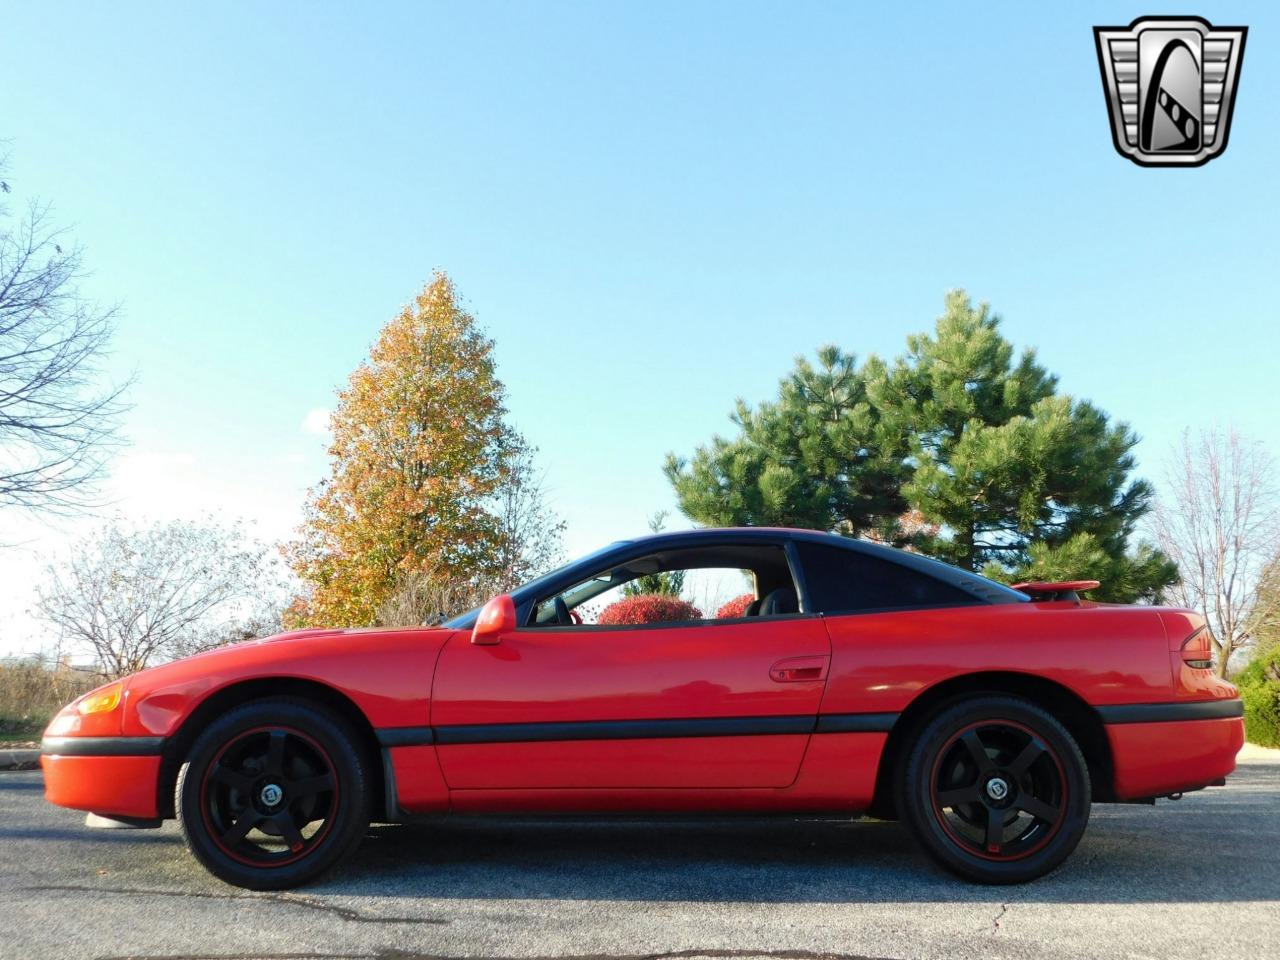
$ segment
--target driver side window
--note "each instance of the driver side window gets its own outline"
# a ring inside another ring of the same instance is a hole
[[[636,558],[604,570],[559,592],[541,599],[534,605],[530,627],[598,626],[602,627],[715,621],[762,615],[771,616],[799,613],[796,593],[784,551],[777,546],[746,546],[702,547],[670,551]]]

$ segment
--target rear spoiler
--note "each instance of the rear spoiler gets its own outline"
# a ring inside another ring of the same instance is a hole
[[[1078,593],[1095,589],[1100,586],[1100,582],[1095,580],[1078,580],[1074,581],[1050,582],[1031,582],[1015,584],[1011,587],[1030,596],[1035,600],[1044,601],[1079,601]]]

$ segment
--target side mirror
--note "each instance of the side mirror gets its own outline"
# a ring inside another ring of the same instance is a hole
[[[481,610],[473,629],[471,643],[478,645],[494,645],[500,641],[502,634],[516,630],[516,613],[514,603],[510,595],[502,594],[490,600]]]

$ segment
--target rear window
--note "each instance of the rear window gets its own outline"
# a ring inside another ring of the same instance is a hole
[[[873,557],[854,550],[802,542],[796,543],[810,600],[816,612],[835,613],[891,609],[969,605],[980,602],[969,593],[902,565]]]

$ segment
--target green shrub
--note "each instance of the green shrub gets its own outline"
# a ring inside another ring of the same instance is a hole
[[[1264,657],[1256,658],[1235,677],[1234,681],[1239,687],[1245,710],[1246,738],[1249,742],[1266,747],[1280,747],[1280,667],[1280,651],[1273,651]]]

